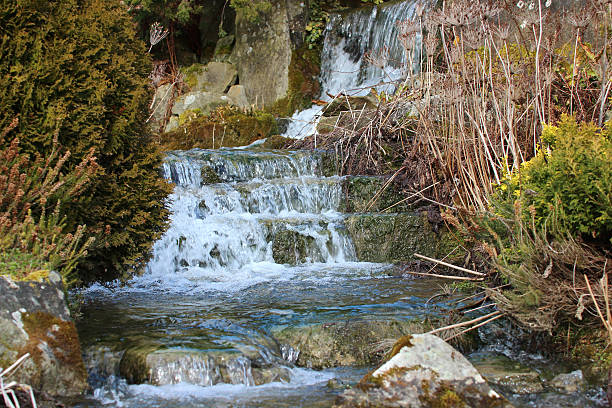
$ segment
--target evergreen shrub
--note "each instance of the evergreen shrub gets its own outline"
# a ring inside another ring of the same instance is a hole
[[[20,117],[19,126],[10,133],[18,139],[24,152],[45,154],[53,146],[53,134],[59,134],[59,144],[72,153],[65,166],[73,169],[93,148],[100,168],[87,189],[77,196],[64,197],[67,231],[75,233],[78,225],[84,224],[98,237],[78,269],[80,277],[87,280],[114,278],[139,266],[145,260],[153,241],[162,234],[166,226],[167,211],[163,203],[171,188],[159,175],[162,157],[157,147],[153,144],[146,126],[151,91],[147,79],[151,66],[144,43],[136,39],[133,22],[120,0],[5,0],[0,10],[0,129],[6,128],[14,117]]]

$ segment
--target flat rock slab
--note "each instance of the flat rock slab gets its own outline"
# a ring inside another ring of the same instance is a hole
[[[398,353],[371,374],[367,375],[355,388],[346,391],[338,397],[335,407],[401,407],[405,408],[436,407],[471,407],[475,408],[504,407],[511,407],[507,400],[492,389],[469,361],[459,352],[438,337],[428,334],[405,336],[402,340],[403,346]]]
[[[295,357],[291,359],[299,366],[318,369],[343,366],[372,366],[380,363],[396,338],[412,333],[422,331],[422,324],[415,322],[388,320],[350,320],[305,326],[291,327],[272,333],[283,346],[292,348],[291,352]]]
[[[26,353],[30,353],[30,357],[13,373],[6,380],[30,385],[36,390],[54,396],[75,396],[85,391],[87,387],[87,376],[82,359],[80,346],[76,329],[72,321],[64,299],[64,292],[61,276],[52,271],[43,282],[16,282],[5,276],[0,276],[0,367],[6,368]]]

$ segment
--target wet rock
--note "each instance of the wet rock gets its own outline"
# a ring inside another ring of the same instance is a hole
[[[281,343],[299,352],[295,361],[298,366],[318,369],[342,366],[370,366],[380,363],[389,349],[396,339],[409,333],[422,332],[424,327],[419,323],[391,320],[353,320],[311,325],[303,327],[290,327],[273,333],[274,337]]]
[[[201,185],[204,185],[215,184],[223,182],[223,181],[215,170],[210,166],[203,165],[201,169]]]
[[[268,149],[282,149],[289,143],[293,140],[279,135],[273,135],[268,137],[262,145],[263,148]]]
[[[287,264],[294,265],[306,262],[310,258],[317,255],[313,253],[315,240],[313,237],[300,234],[299,232],[290,230],[282,230],[274,233],[274,236],[272,242],[272,255],[275,262],[281,264]]]
[[[583,374],[581,370],[577,370],[572,372],[564,374],[560,374],[555,377],[550,381],[549,385],[561,391],[568,393],[573,393],[579,391],[585,387],[585,382]]]
[[[156,349],[155,347],[141,347],[126,350],[120,364],[120,373],[129,383],[138,384],[146,383],[158,385],[176,384],[182,382],[203,386],[210,386],[221,383],[230,384],[259,385],[271,382],[289,382],[290,372],[287,367],[272,365],[268,366],[252,367],[251,359],[239,353],[219,351],[210,352]]]
[[[26,360],[19,369],[9,376],[8,380],[31,385],[35,390],[54,396],[74,396],[83,393],[87,387],[87,376],[83,362],[77,332],[66,305],[63,284],[59,274],[52,272],[42,282],[15,282],[4,276],[0,276],[0,367],[6,368],[25,353],[30,353],[31,357]]]
[[[511,393],[522,395],[539,393],[544,390],[539,374],[531,369],[502,355],[482,354],[477,354],[469,357],[471,361],[481,374],[490,384],[494,384]]]
[[[462,354],[436,336],[425,334],[407,337],[398,353],[371,374],[367,376],[354,388],[346,391],[337,398],[335,407],[409,407],[413,408],[426,407],[512,407],[505,399],[491,388],[484,379]]]
[[[347,230],[353,242],[358,260],[368,262],[394,263],[412,260],[415,252],[430,257],[443,257],[451,253],[455,246],[450,235],[444,231],[434,232],[432,226],[424,215],[417,213],[399,213],[397,214],[356,214],[350,215],[344,220]]]
[[[344,180],[342,186],[344,198],[342,212],[380,212],[391,206],[395,206],[386,212],[396,213],[406,211],[408,207],[400,203],[404,196],[393,183],[382,189],[387,181],[386,177],[372,176],[347,176]],[[379,193],[378,199],[372,199]]]

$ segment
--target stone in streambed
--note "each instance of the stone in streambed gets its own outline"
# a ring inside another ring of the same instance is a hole
[[[585,386],[585,382],[583,374],[581,370],[577,370],[566,374],[560,374],[555,377],[550,381],[549,385],[561,391],[568,393],[573,393],[583,389]]]
[[[182,350],[160,349],[153,346],[132,348],[125,351],[120,364],[120,373],[129,383],[138,384],[146,383],[156,385],[176,384],[182,382],[203,386],[210,386],[221,383],[230,384],[260,385],[272,382],[288,382],[290,377],[290,370],[283,366],[253,366],[251,359],[240,353],[224,351],[212,351]]]
[[[306,367],[318,369],[342,366],[371,366],[381,362],[389,346],[393,344],[394,340],[409,333],[420,332],[424,331],[423,325],[417,322],[411,322],[391,320],[350,320],[305,326],[291,327],[276,331],[273,335],[281,343],[292,348],[297,354],[296,365]]]
[[[315,239],[310,236],[303,235],[298,232],[290,230],[282,230],[274,233],[272,243],[272,255],[275,262],[279,264],[287,264],[294,265],[306,262],[313,253],[313,249],[315,248]]]
[[[512,393],[522,395],[539,393],[544,390],[539,374],[533,370],[515,361],[513,361],[502,355],[480,354],[475,354],[470,356],[470,360],[482,375],[488,382]]]
[[[381,176],[346,176],[343,181],[342,188],[344,198],[341,210],[343,212],[380,212],[393,205],[394,207],[386,211],[395,213],[408,211],[408,207],[400,202],[405,198],[394,183],[391,183],[383,189],[387,181],[387,177]],[[379,193],[378,199],[372,200]]]
[[[471,407],[475,408],[496,407],[511,407],[507,400],[490,388],[486,381],[461,353],[436,336],[428,334],[405,336],[399,351],[388,361],[372,373],[367,375],[356,387],[346,391],[337,398],[335,407],[409,407],[413,408],[428,407]]]

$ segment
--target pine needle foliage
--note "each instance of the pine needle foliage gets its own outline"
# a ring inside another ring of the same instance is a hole
[[[46,153],[53,147],[54,133],[59,135],[58,143],[73,154],[66,162],[67,169],[73,168],[94,149],[100,168],[95,178],[80,195],[64,197],[68,231],[77,232],[77,225],[86,224],[98,239],[78,268],[81,279],[110,279],[132,270],[145,260],[152,243],[165,230],[167,213],[163,203],[171,187],[160,177],[161,154],[151,141],[145,123],[150,93],[147,78],[151,66],[144,43],[136,39],[133,22],[119,0],[4,0],[0,9],[0,129],[6,128],[14,117],[20,117],[19,125],[11,134],[19,139],[21,148],[28,153]]]

